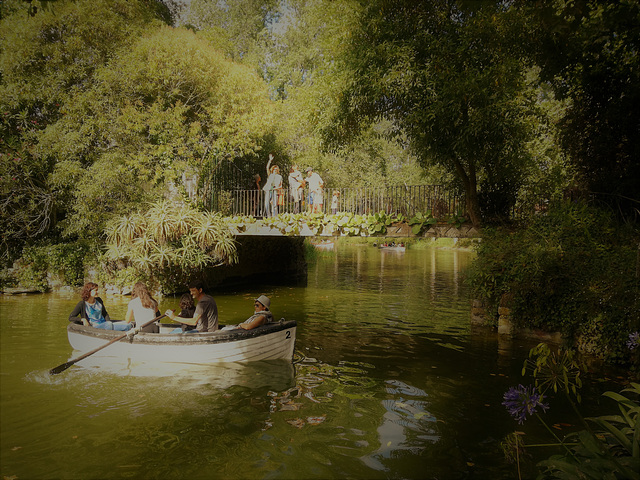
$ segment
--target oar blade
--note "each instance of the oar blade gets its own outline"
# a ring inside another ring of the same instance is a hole
[[[55,375],[60,373],[64,371],[75,363],[74,361],[70,361],[53,368],[49,371],[50,376],[51,375]]]

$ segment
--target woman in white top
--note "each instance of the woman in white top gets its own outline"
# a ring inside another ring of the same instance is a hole
[[[276,165],[271,166],[271,162],[273,161],[273,154],[269,154],[269,160],[267,166],[267,170],[268,176],[267,181],[263,189],[265,192],[265,207],[267,210],[267,216],[274,216],[278,215],[278,196],[283,194],[282,189],[283,180],[278,166]]]
[[[129,302],[126,317],[126,322],[135,322],[136,326],[139,327],[159,316],[157,301],[151,297],[147,287],[144,283],[139,282],[134,285],[132,293],[132,300]],[[156,330],[152,328],[150,331]]]
[[[304,180],[302,174],[299,170],[298,165],[294,165],[290,168],[290,172],[288,178],[290,193],[293,202],[294,208],[294,213],[301,213],[301,203],[303,196]]]

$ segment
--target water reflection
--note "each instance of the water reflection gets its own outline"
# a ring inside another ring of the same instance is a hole
[[[120,377],[151,377],[161,379],[163,384],[168,388],[204,385],[214,385],[219,389],[223,390],[232,386],[250,386],[254,388],[261,388],[266,387],[277,390],[285,390],[294,384],[294,368],[291,362],[280,360],[246,363],[227,362],[213,365],[207,364],[160,362],[150,363],[133,361],[129,358],[123,359],[112,357],[95,357],[89,356],[78,363],[76,367],[64,375],[52,376],[46,372],[33,372],[27,375],[28,380],[49,384],[59,381],[76,381],[84,376],[103,375],[112,375]],[[76,355],[82,353],[75,351]]]
[[[520,341],[500,340],[492,330],[471,330],[469,302],[462,276],[473,254],[466,252],[409,249],[400,255],[364,246],[352,247],[337,246],[333,252],[321,252],[317,263],[310,266],[306,285],[259,285],[242,292],[214,293],[222,321],[242,318],[251,299],[262,293],[270,295],[275,316],[298,320],[295,363],[224,364],[219,366],[135,364],[124,360],[114,367],[90,357],[54,377],[46,372],[74,355],[66,337],[67,316],[77,301],[76,296],[46,295],[0,299],[1,461],[3,477],[44,478],[272,479],[332,479],[443,478],[514,479],[514,467],[503,462],[499,441],[516,426],[500,404],[505,389],[522,381],[520,369],[530,346]],[[585,381],[584,403],[595,409],[603,387]],[[112,318],[123,318],[128,298],[107,298]],[[554,423],[566,421],[567,411],[553,407]],[[177,305],[177,299],[162,299],[161,310]]]
[[[413,455],[423,455],[429,444],[438,443],[439,437],[435,416],[428,412],[427,392],[398,380],[387,380],[386,385],[386,391],[389,398],[382,401],[385,411],[382,419],[382,423],[377,429],[380,448],[362,458],[364,463],[377,470],[387,470],[381,459],[388,459],[397,454],[397,450],[407,450]]]

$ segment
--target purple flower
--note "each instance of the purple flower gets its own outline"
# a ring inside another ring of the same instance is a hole
[[[636,348],[640,345],[640,332],[637,331],[630,334],[629,335],[629,339],[626,344],[627,346],[630,350],[634,350]]]
[[[536,388],[531,386],[526,387],[520,385],[517,387],[511,387],[504,395],[504,402],[502,403],[507,409],[510,414],[517,420],[519,424],[522,424],[528,415],[531,415],[536,412],[536,408],[539,407],[546,411],[548,404],[542,403],[544,396],[536,391]]]

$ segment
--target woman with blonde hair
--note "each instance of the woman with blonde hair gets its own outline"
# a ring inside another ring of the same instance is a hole
[[[159,316],[158,303],[150,294],[146,285],[141,282],[137,282],[134,286],[132,292],[132,300],[129,302],[127,312],[125,319],[127,323],[135,322],[136,326],[140,326]],[[152,324],[149,329],[149,332],[154,333],[156,329]]]

